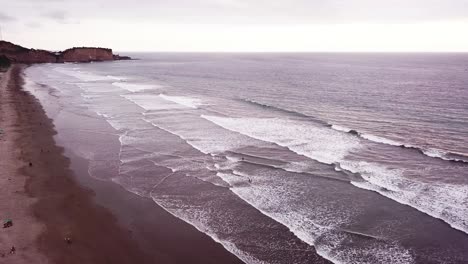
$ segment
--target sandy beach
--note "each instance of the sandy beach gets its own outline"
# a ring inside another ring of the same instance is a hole
[[[240,263],[239,260],[210,238],[158,207],[151,201],[126,192],[120,187],[86,178],[87,166],[86,162],[77,158],[72,161],[64,154],[64,149],[56,145],[54,138],[55,131],[52,122],[34,97],[21,89],[22,81],[21,72],[24,67],[16,65],[0,76],[0,211],[2,220],[12,219],[12,227],[3,228],[0,233],[0,263]],[[85,182],[86,188],[77,182]]]
[[[45,229],[45,225],[39,222],[34,216],[32,209],[33,204],[38,200],[26,194],[25,185],[29,178],[25,173],[25,169],[28,164],[21,158],[23,154],[23,149],[17,148],[16,142],[22,140],[21,133],[21,129],[18,123],[19,117],[15,107],[18,101],[14,99],[12,88],[16,85],[14,78],[19,68],[4,73],[0,73],[0,179],[0,209],[2,222],[10,218],[13,222],[13,226],[9,228],[3,228],[0,233],[0,263],[47,263],[47,259],[38,249],[36,245],[36,241],[39,236]],[[12,251],[13,246],[16,250]]]

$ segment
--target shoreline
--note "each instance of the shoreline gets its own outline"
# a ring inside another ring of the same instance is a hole
[[[34,261],[34,263],[48,263],[47,257],[39,251],[36,242],[40,234],[45,231],[45,226],[36,219],[32,211],[32,207],[37,200],[26,193],[25,187],[29,177],[23,173],[23,169],[28,165],[21,158],[23,151],[16,146],[17,141],[21,140],[21,130],[25,130],[25,127],[21,128],[18,123],[19,118],[15,106],[19,99],[14,100],[10,87],[16,85],[16,80],[11,80],[13,68],[11,68],[6,72],[0,72],[0,169],[0,217],[3,223],[7,218],[12,220],[13,226],[8,228],[2,228],[0,231],[0,263],[26,263]],[[12,252],[13,247],[16,249]]]
[[[149,263],[242,263],[240,260],[206,235],[171,215],[151,201],[125,191],[119,186],[110,182],[98,182],[87,175],[87,161],[70,155],[66,150],[56,144],[54,137],[56,133],[52,120],[47,117],[39,101],[31,94],[22,90],[22,70],[24,66],[14,65],[2,78],[1,84],[5,82],[4,76],[9,76],[8,89],[2,90],[0,100],[3,113],[11,113],[9,116],[0,115],[0,128],[8,126],[0,142],[16,152],[0,151],[2,155],[8,156],[8,162],[14,164],[15,177],[22,177],[23,183],[17,182],[15,201],[23,201],[27,204],[15,209],[28,215],[28,228],[35,232],[26,232],[19,214],[13,218],[13,227],[5,229],[16,243],[23,244],[18,239],[20,233],[29,237],[20,239],[28,246],[17,245],[15,254],[7,255],[8,263]],[[0,235],[1,255],[6,247],[5,239]],[[0,182],[2,189],[12,189],[2,178]],[[71,238],[71,243],[66,243],[65,238]],[[10,109],[5,112],[3,108]]]

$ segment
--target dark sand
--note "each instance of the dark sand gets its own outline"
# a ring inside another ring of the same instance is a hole
[[[0,153],[1,163],[0,191],[5,191],[0,202],[0,209],[6,208],[10,211],[8,216],[0,215],[1,218],[15,216],[13,227],[1,230],[0,241],[0,253],[7,252],[12,245],[16,246],[16,253],[0,258],[0,263],[110,263],[114,264],[125,263],[242,263],[238,259],[209,237],[163,210],[152,201],[127,192],[117,185],[109,182],[101,182],[91,179],[87,174],[87,161],[71,156],[72,160],[65,156],[64,149],[56,145],[54,138],[55,131],[52,122],[46,115],[41,105],[32,95],[22,90],[21,66],[13,66],[0,82],[9,81],[7,85],[1,85],[0,102],[3,111],[0,117],[0,129],[6,129],[4,135],[0,135]],[[71,244],[64,242],[65,236],[71,238]],[[13,202],[4,201],[6,197],[11,197]],[[9,174],[7,169],[14,174]]]

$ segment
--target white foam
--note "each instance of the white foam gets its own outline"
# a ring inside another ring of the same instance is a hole
[[[173,102],[182,106],[184,106],[190,108],[199,108],[197,107],[203,105],[201,100],[196,98],[187,97],[181,96],[172,96],[161,94],[159,96],[164,99],[168,101]]]
[[[97,74],[84,71],[59,67],[55,67],[54,70],[63,74],[71,76],[85,82],[105,81],[118,80],[122,80],[126,78],[124,77],[113,76],[107,75],[99,75]]]
[[[32,79],[27,76],[26,75],[23,79],[24,81],[24,85],[23,85],[26,90],[32,92],[37,88],[37,83],[32,80]]]
[[[106,75],[107,78],[112,80],[123,81],[128,79],[127,77],[119,76],[110,75]]]
[[[463,162],[468,163],[468,161],[467,160],[462,158],[457,158],[461,156],[466,157],[466,154],[459,154],[455,152],[451,152],[445,151],[438,149],[433,148],[429,148],[427,149],[421,149],[422,152],[427,156],[444,160],[449,161]],[[451,156],[455,156],[456,157],[451,157]]]
[[[468,162],[461,158],[455,158],[449,157],[450,152],[434,148],[427,148],[427,149],[415,145],[407,144],[390,139],[370,134],[360,133],[359,134],[360,137],[365,139],[376,143],[380,143],[393,146],[410,148],[417,149],[425,155],[429,157],[442,159],[447,161]],[[353,130],[346,127],[337,125],[332,125],[331,128],[337,131],[348,133]]]
[[[444,220],[453,227],[468,233],[468,206],[468,187],[436,183],[425,183],[417,181],[411,181],[405,178],[401,170],[391,170],[377,164],[365,162],[352,162],[345,159],[346,154],[359,148],[359,142],[351,137],[345,137],[346,134],[338,135],[324,131],[319,128],[307,127],[295,121],[276,119],[242,118],[230,118],[209,116],[202,117],[230,130],[236,131],[254,138],[275,143],[279,145],[287,147],[293,151],[321,162],[331,164],[336,162],[340,163],[341,168],[354,173],[359,173],[368,183],[385,190],[374,189],[380,193],[396,201],[413,207],[434,217]],[[364,188],[362,183],[352,182],[356,186]]]
[[[369,134],[360,134],[361,137],[368,140],[378,143],[381,143],[394,146],[401,146],[404,144],[393,140],[382,137],[377,136]]]
[[[161,88],[161,86],[154,84],[143,84],[139,83],[119,82],[115,82],[111,84],[113,85],[131,92],[138,92],[148,90],[152,90],[156,89]]]
[[[386,144],[394,146],[400,146],[404,144],[393,140],[371,134],[359,133],[359,136],[370,141],[374,141],[373,142]],[[348,133],[352,131],[353,130],[349,128],[344,126],[332,124],[331,128],[337,131]]]
[[[323,163],[332,164],[340,161],[351,151],[359,148],[360,146],[358,138],[322,127],[316,127],[304,122],[275,118],[231,118],[203,115],[202,117],[216,124],[229,130],[237,132],[259,140],[270,142],[286,147],[295,152]]]
[[[450,160],[445,157],[446,154],[447,153],[441,150],[430,148],[431,149],[423,150],[423,152],[424,154],[430,157],[437,158],[445,159],[446,160]]]
[[[205,154],[216,154],[231,150],[235,150],[239,148],[254,145],[259,143],[258,141],[241,134],[230,131],[216,125],[211,122],[201,118],[196,114],[185,113],[177,116],[177,114],[171,115],[157,115],[147,116],[145,120],[154,126],[166,131],[182,139],[194,148]]]
[[[401,147],[402,146],[409,148],[417,149],[425,155],[429,157],[436,158],[448,161],[457,161],[466,162],[465,160],[461,159],[454,158],[448,157],[448,152],[439,149],[431,148],[424,149],[424,148],[412,145],[406,144],[389,139],[373,135],[367,134],[360,134],[361,137],[368,140],[378,143],[381,143],[389,145]]]
[[[103,113],[102,113],[98,111],[96,111],[96,114],[99,116],[103,117],[107,119],[110,118],[110,115]],[[86,99],[86,96],[82,96],[85,97]]]
[[[239,258],[246,263],[251,264],[267,264],[267,262],[262,261],[258,259],[244,251],[240,250],[234,243],[224,239],[219,238],[214,231],[209,228],[210,224],[206,223],[210,217],[202,215],[207,212],[205,212],[198,210],[195,208],[189,208],[179,209],[166,201],[169,199],[160,199],[156,196],[152,196],[153,201],[169,213],[174,216],[193,226],[201,232],[206,234],[212,238],[216,242],[220,244],[227,250]]]
[[[347,223],[351,217],[350,212],[355,210],[351,208],[341,208],[336,204],[332,207],[321,201],[317,201],[321,206],[314,206],[314,201],[303,200],[297,193],[310,192],[314,191],[300,183],[289,180],[281,184],[269,184],[270,177],[275,177],[275,172],[269,172],[264,175],[258,174],[250,175],[235,170],[233,173],[217,173],[220,177],[231,185],[231,190],[242,199],[269,217],[289,228],[299,239],[315,247],[319,255],[336,263],[412,263],[413,259],[409,251],[396,243],[380,239],[371,244],[356,248],[340,245],[347,245],[353,239],[352,234],[340,231],[340,226]],[[253,179],[251,183],[248,179]],[[291,190],[295,190],[292,194]]]
[[[331,128],[337,130],[337,131],[341,131],[347,133],[351,131],[352,130],[348,128],[343,126],[337,125],[332,125]]]
[[[177,109],[183,109],[187,107],[184,107],[184,106],[167,101],[168,100],[163,100],[159,95],[149,94],[128,94],[124,95],[120,95],[123,97],[136,104],[144,109],[148,111],[164,110]]]
[[[362,162],[346,162],[341,164],[342,168],[352,172],[359,173],[367,181],[363,182],[352,182],[353,185],[365,189],[377,192],[400,203],[408,205],[433,217],[443,220],[452,227],[468,234],[468,197],[468,188],[462,185],[428,182],[426,183],[405,178],[402,170],[394,170],[386,168],[380,165],[361,161]]]

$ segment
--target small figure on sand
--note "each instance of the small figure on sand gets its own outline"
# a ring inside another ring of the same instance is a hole
[[[6,219],[3,224],[3,228],[8,228],[14,225],[13,224],[13,223],[11,219]]]
[[[248,178],[248,182],[251,183],[252,183],[252,179],[250,178]]]
[[[67,244],[71,244],[72,242],[71,238],[69,237],[65,237],[64,240]]]

